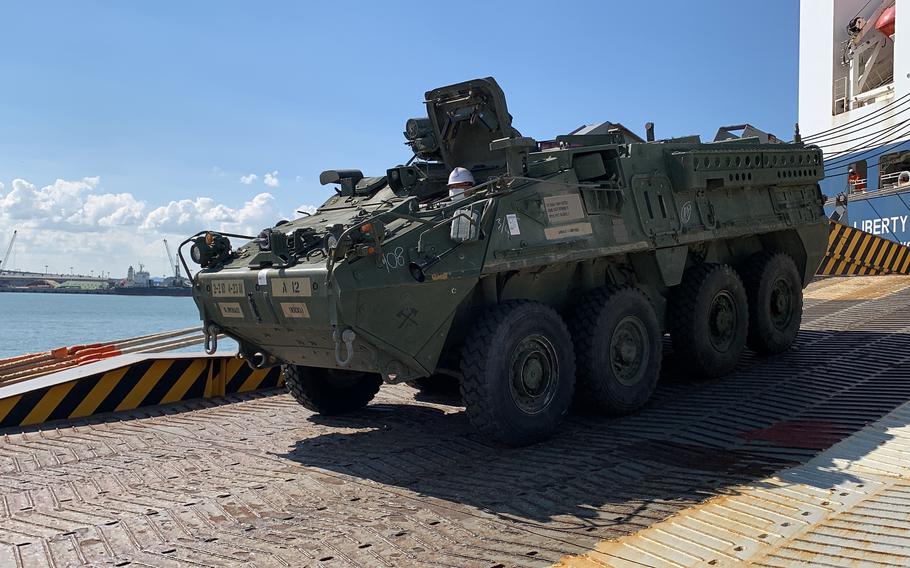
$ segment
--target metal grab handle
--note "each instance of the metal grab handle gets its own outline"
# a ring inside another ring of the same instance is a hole
[[[213,355],[217,351],[218,343],[218,334],[221,330],[215,325],[211,325],[204,328],[204,350],[206,354]]]
[[[349,365],[353,357],[354,353],[353,343],[356,337],[355,331],[346,328],[341,334],[341,341],[340,343],[338,336],[338,332],[336,328],[333,332],[334,350],[336,362],[339,366],[345,367]],[[340,353],[341,342],[345,345],[346,351],[346,355],[344,359],[341,358]]]

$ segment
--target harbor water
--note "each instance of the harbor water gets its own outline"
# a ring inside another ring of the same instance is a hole
[[[0,293],[0,358],[78,344],[97,343],[177,329],[201,326],[197,309],[190,297],[164,297],[79,294]],[[236,344],[231,341],[222,341],[218,352],[230,353],[236,351]],[[184,350],[201,352],[201,345]]]

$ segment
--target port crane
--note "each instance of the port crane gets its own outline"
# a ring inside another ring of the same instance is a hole
[[[4,268],[7,267],[8,263],[12,250],[14,244],[17,236],[17,230],[14,230],[10,241],[4,256],[2,262],[0,262],[0,273],[2,273]]]
[[[163,240],[169,260],[171,268],[173,266],[173,270],[174,286],[179,286],[183,284],[183,280],[180,274],[180,268],[179,263],[177,263],[173,255],[167,240],[166,238]]]

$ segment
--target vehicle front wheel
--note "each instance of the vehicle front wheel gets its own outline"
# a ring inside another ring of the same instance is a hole
[[[469,420],[477,431],[508,445],[519,446],[534,443],[551,435],[561,422],[570,405],[574,388],[575,366],[572,339],[566,326],[559,314],[544,304],[528,301],[510,301],[493,308],[477,320],[464,345],[461,360],[461,391]]]
[[[284,365],[283,371],[287,388],[296,401],[309,410],[326,415],[339,414],[356,410],[364,407],[374,398],[382,383],[381,377],[374,373],[317,368],[293,365]]]

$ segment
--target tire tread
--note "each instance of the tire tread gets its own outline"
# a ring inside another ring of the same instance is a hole
[[[763,251],[754,255],[749,259],[748,264],[742,269],[743,282],[746,290],[750,308],[750,315],[749,330],[747,338],[747,346],[760,355],[771,355],[785,351],[792,344],[792,340],[784,347],[777,345],[772,330],[764,329],[758,317],[755,317],[754,310],[757,310],[756,304],[760,285],[768,267],[779,258],[784,259],[783,262],[790,264],[798,272],[796,265],[791,256],[784,252]],[[797,294],[798,300],[798,307],[795,315],[797,331],[802,318],[803,302],[801,283]]]
[[[475,431],[511,445],[524,445],[535,442],[538,438],[516,433],[508,428],[506,424],[498,418],[494,402],[493,386],[486,381],[491,351],[503,346],[494,344],[494,340],[501,325],[517,309],[521,309],[526,306],[539,306],[552,311],[567,336],[571,337],[567,326],[555,311],[543,304],[529,300],[509,300],[493,307],[476,319],[462,349],[460,365],[462,376],[459,386],[469,420]],[[574,353],[570,352],[571,361],[566,362],[574,365]],[[574,372],[569,377],[569,381],[574,381]]]
[[[667,314],[668,324],[675,354],[700,374],[713,378],[724,374],[718,372],[714,364],[698,346],[699,337],[695,328],[695,319],[698,309],[698,295],[703,285],[715,271],[724,271],[743,286],[741,278],[730,265],[716,263],[702,263],[687,270],[681,283],[674,288]],[[745,306],[745,315],[748,323],[748,306]]]
[[[305,378],[303,368],[318,373],[323,369],[313,369],[292,365],[284,365],[283,370],[286,385],[289,392],[300,405],[314,412],[327,415],[338,414],[363,408],[373,399],[378,392],[382,382],[380,377],[367,374],[360,380],[356,381],[352,388],[332,388],[330,384],[331,379],[322,374],[316,374],[309,378]]]
[[[595,345],[596,332],[602,313],[607,307],[608,300],[615,294],[627,291],[637,293],[651,306],[650,298],[637,287],[610,285],[590,291],[574,309],[569,320],[569,325],[575,346],[576,368],[576,406],[597,410],[609,416],[620,416],[633,412],[636,408],[627,408],[624,401],[615,398],[607,387],[606,383],[594,374],[593,353],[599,347]],[[661,354],[657,353],[657,370],[659,375],[661,361]]]

